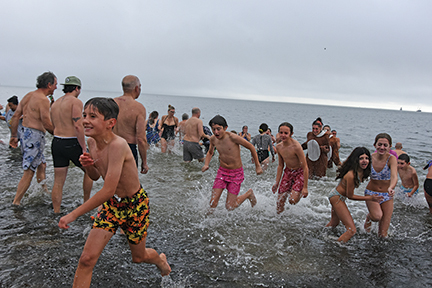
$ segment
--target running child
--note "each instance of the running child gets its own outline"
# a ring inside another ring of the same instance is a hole
[[[284,122],[279,125],[278,132],[281,142],[276,147],[279,160],[279,164],[277,169],[276,182],[272,187],[273,194],[278,190],[277,209],[278,214],[284,211],[286,201],[289,195],[289,203],[294,204],[298,203],[302,197],[304,198],[308,196],[308,191],[307,187],[308,181],[308,169],[306,159],[302,147],[299,142],[292,138],[293,132],[293,127],[289,122]],[[284,172],[282,178],[282,171]]]
[[[371,156],[369,150],[364,147],[356,147],[337,171],[337,175],[336,180],[340,179],[339,183],[336,187],[332,189],[328,197],[332,207],[331,214],[331,221],[325,226],[334,228],[339,225],[340,221],[346,226],[346,232],[341,235],[338,240],[340,242],[347,242],[356,232],[356,228],[352,217],[345,202],[347,198],[352,200],[363,201],[368,200],[378,202],[380,202],[384,197],[375,195],[367,196],[354,195],[354,189],[359,187],[360,183],[367,179],[369,177],[371,170]]]
[[[210,208],[213,209],[217,207],[219,200],[224,189],[226,188],[228,192],[225,206],[227,210],[233,210],[239,206],[248,198],[251,203],[252,208],[256,205],[257,201],[252,189],[250,189],[245,193],[239,196],[241,184],[244,179],[244,175],[240,152],[240,145],[250,150],[252,156],[254,160],[257,175],[262,174],[263,171],[258,160],[257,154],[253,145],[242,137],[230,132],[226,131],[228,127],[226,120],[221,115],[217,115],[208,122],[212,130],[214,135],[210,137],[210,143],[209,150],[206,156],[204,165],[202,168],[202,173],[209,169],[209,164],[214,153],[214,148],[216,148],[219,154],[219,160],[220,166],[213,185],[212,194],[210,202]]]
[[[126,141],[113,133],[112,129],[115,124],[119,110],[118,106],[113,99],[103,98],[92,98],[84,105],[83,122],[85,135],[89,137],[88,142],[89,153],[83,153],[80,158],[80,162],[90,177],[96,181],[101,175],[105,182],[101,190],[83,204],[70,213],[60,219],[58,226],[64,229],[70,228],[68,224],[74,221],[78,217],[102,205],[102,209],[98,213],[81,255],[74,279],[74,287],[90,287],[93,269],[104,248],[119,227],[123,230],[127,237],[132,255],[132,261],[136,263],[144,262],[156,265],[160,271],[162,276],[168,275],[171,270],[164,253],[159,254],[154,250],[146,247],[146,239],[149,222],[149,201],[146,193],[140,184],[134,157]]]
[[[406,196],[411,197],[416,194],[418,194],[419,182],[416,170],[410,165],[410,157],[406,154],[400,154],[398,160],[397,159],[398,166],[397,170],[401,179],[401,185],[400,189],[404,192]]]

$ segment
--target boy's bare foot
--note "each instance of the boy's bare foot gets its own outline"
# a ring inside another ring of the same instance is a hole
[[[366,218],[366,220],[364,226],[365,231],[369,233],[370,231],[371,233],[371,228],[372,222],[369,217],[369,213]]]
[[[163,253],[162,252],[159,256],[163,261],[163,265],[162,267],[158,267],[161,272],[161,275],[164,276],[168,276],[170,274],[171,270],[171,268],[167,261],[166,255]]]
[[[250,189],[247,191],[251,193],[249,194],[248,198],[251,203],[252,208],[253,207],[257,204],[257,200],[252,189]]]

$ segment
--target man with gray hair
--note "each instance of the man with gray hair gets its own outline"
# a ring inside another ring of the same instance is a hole
[[[140,96],[141,90],[141,84],[139,78],[133,75],[126,75],[122,81],[122,86],[124,94],[121,96],[114,98],[119,107],[119,112],[116,124],[113,129],[114,133],[126,140],[130,147],[135,159],[138,168],[138,152],[142,161],[141,166],[141,173],[144,174],[148,172],[147,159],[147,145],[145,121],[146,119],[146,109],[142,104],[135,100]]]
[[[199,119],[201,114],[200,109],[196,107],[192,109],[192,114],[191,118],[186,121],[184,129],[185,133],[183,145],[183,160],[186,162],[190,162],[194,159],[198,159],[199,163],[204,161],[204,155],[201,147],[198,142],[203,138],[211,138],[205,134],[203,128],[203,122]]]
[[[57,86],[57,77],[51,72],[45,72],[37,78],[37,90],[30,92],[23,97],[11,119],[11,131],[10,146],[16,148],[18,144],[18,128],[19,120],[23,115],[23,120],[20,135],[20,139],[23,155],[23,159],[22,166],[24,170],[23,176],[18,184],[16,195],[13,202],[14,205],[20,205],[20,202],[31,183],[34,174],[37,170],[37,180],[39,183],[46,178],[45,171],[46,167],[46,163],[44,155],[45,141],[45,132],[53,133],[53,128],[50,116],[50,102],[47,97],[52,95]],[[43,184],[44,189],[47,191],[46,184]]]

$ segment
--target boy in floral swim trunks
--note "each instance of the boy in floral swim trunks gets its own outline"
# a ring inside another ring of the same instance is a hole
[[[284,122],[279,125],[279,134],[281,141],[276,147],[279,158],[279,164],[277,169],[276,182],[272,187],[273,194],[277,191],[279,193],[277,201],[277,214],[283,212],[286,200],[289,195],[289,203],[294,204],[298,203],[302,197],[304,198],[308,196],[308,191],[307,187],[308,179],[308,169],[306,159],[302,147],[299,142],[292,138],[293,132],[293,127],[289,122]],[[283,178],[282,175],[282,171],[284,171]]]
[[[419,182],[416,170],[410,165],[410,157],[405,153],[401,153],[397,161],[398,165],[397,169],[402,182],[400,188],[404,193],[407,197],[411,197],[415,194],[418,194]]]
[[[240,153],[240,145],[250,150],[252,156],[254,160],[257,175],[262,174],[262,169],[259,163],[257,154],[253,145],[249,142],[236,134],[226,131],[228,127],[226,120],[221,115],[217,115],[211,119],[209,123],[214,135],[210,137],[210,143],[209,150],[205,159],[205,164],[202,169],[202,173],[209,169],[209,164],[216,148],[219,153],[219,158],[220,166],[214,182],[210,204],[210,208],[213,209],[217,207],[219,200],[224,189],[228,190],[225,208],[229,210],[233,210],[239,206],[248,198],[252,207],[256,205],[256,199],[252,189],[243,194],[238,196],[241,185],[244,179],[244,175]]]
[[[72,222],[78,217],[102,205],[102,209],[99,211],[87,240],[77,267],[74,280],[74,287],[90,287],[92,272],[101,253],[111,237],[115,234],[117,228],[121,227],[128,239],[133,262],[137,263],[144,262],[156,265],[161,272],[162,276],[168,275],[171,270],[164,253],[159,254],[153,249],[146,247],[147,228],[149,224],[149,204],[147,195],[140,183],[134,157],[126,141],[113,133],[112,129],[115,124],[119,109],[114,100],[105,98],[92,98],[85,104],[83,116],[83,123],[85,135],[89,137],[88,142],[89,153],[83,153],[80,158],[80,162],[90,177],[96,181],[101,175],[105,182],[101,190],[83,204],[73,211],[60,219],[58,226],[64,229],[69,228],[68,224]]]

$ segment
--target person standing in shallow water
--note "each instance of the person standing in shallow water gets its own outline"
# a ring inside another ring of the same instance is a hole
[[[159,128],[161,135],[161,152],[165,153],[167,150],[171,151],[175,144],[175,130],[177,126],[178,128],[179,123],[178,118],[174,116],[175,114],[175,109],[172,105],[168,105],[168,115],[166,115],[162,116],[159,126]]]
[[[321,118],[317,118],[312,125],[312,132],[307,133],[307,141],[302,144],[303,150],[307,149],[308,150],[306,158],[309,171],[309,179],[313,178],[314,176],[318,177],[322,177],[326,176],[326,172],[328,163],[328,159],[327,154],[330,150],[329,149],[329,136],[322,128],[322,123]]]
[[[54,183],[52,191],[52,200],[54,213],[60,213],[60,209],[62,198],[63,187],[66,179],[70,160],[78,167],[82,169],[79,159],[80,155],[87,151],[82,120],[83,103],[78,98],[81,91],[81,82],[79,78],[74,76],[70,76],[65,79],[64,87],[63,91],[65,95],[61,97],[51,105],[51,116],[54,132],[54,136],[52,141],[51,150],[53,156],[54,168]],[[84,173],[83,185],[84,197],[84,202],[89,199],[92,187],[92,180]]]
[[[372,222],[379,222],[378,235],[381,237],[387,237],[393,211],[393,197],[395,193],[394,189],[397,184],[398,179],[397,170],[397,158],[389,153],[392,143],[392,139],[388,133],[381,133],[376,136],[374,144],[376,151],[371,155],[372,162],[370,180],[365,190],[365,196],[370,196],[375,195],[384,197],[379,203],[369,200],[365,201],[369,211],[365,221],[364,228],[366,232],[370,232],[371,228]]]
[[[134,156],[137,168],[138,166],[138,152],[141,158],[141,173],[146,174],[149,168],[147,164],[147,144],[145,120],[146,120],[146,110],[144,106],[136,100],[140,95],[141,91],[141,84],[139,78],[133,75],[128,75],[123,78],[122,82],[122,86],[124,94],[114,99],[118,105],[120,110],[117,123],[114,127],[114,133],[118,135],[126,140]]]
[[[30,92],[24,96],[11,119],[11,131],[10,146],[15,149],[18,145],[17,131],[19,120],[23,115],[22,127],[20,133],[20,139],[23,155],[23,161],[22,166],[24,170],[23,176],[18,184],[16,195],[13,202],[14,205],[20,205],[21,200],[30,186],[35,171],[37,175],[37,180],[40,184],[46,177],[45,173],[46,167],[46,163],[44,155],[45,141],[45,132],[53,133],[53,126],[50,117],[50,102],[47,97],[53,94],[57,86],[57,77],[51,72],[45,72],[37,78],[37,90]],[[42,187],[48,192],[45,183]]]

